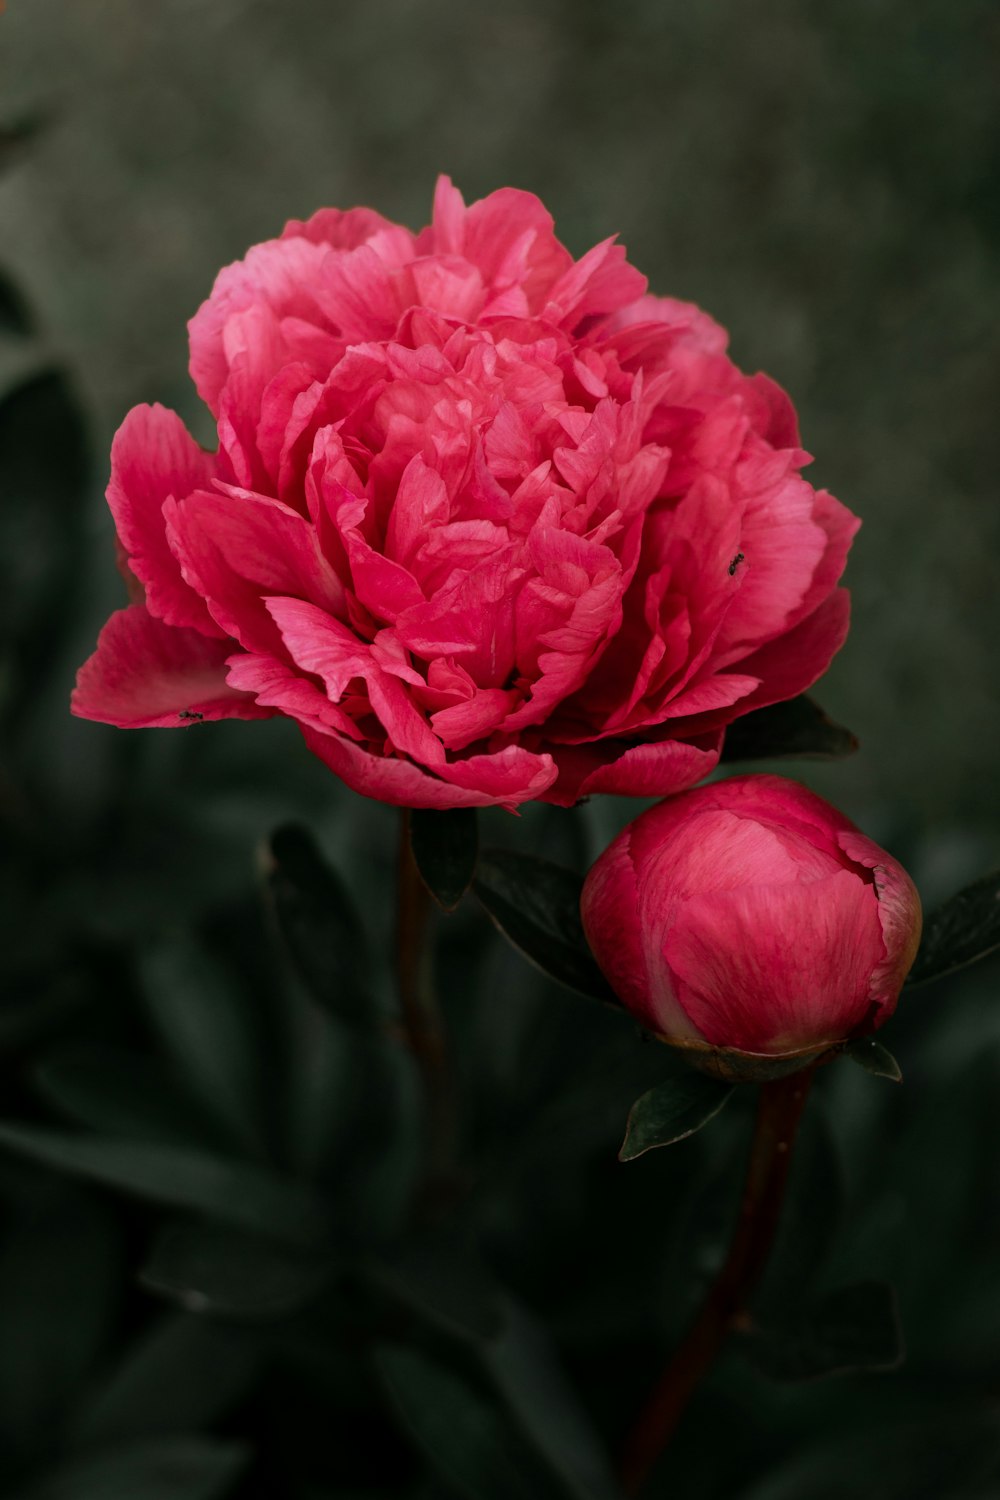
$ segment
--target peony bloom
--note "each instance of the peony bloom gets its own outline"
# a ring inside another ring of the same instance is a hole
[[[432,224],[416,235],[367,209],[323,210],[224,270],[190,326],[192,377],[218,423],[218,452],[203,452],[171,411],[147,405],[131,410],[115,439],[108,497],[135,602],[110,618],[72,700],[76,714],[126,727],[285,715],[299,722],[309,747],[350,786],[384,801],[414,806],[507,805],[535,798],[569,805],[592,791],[661,796],[694,784],[717,764],[725,725],[739,713],[801,693],[824,671],[847,631],[848,595],[836,587],[858,521],[837,500],[804,482],[793,407],[767,376],[745,377],[725,354],[725,332],[695,306],[646,294],[646,281],[610,239],[574,262],[536,197],[506,188],[469,207],[445,178],[437,186]]]
[[[583,924],[597,960],[625,1005],[652,1031],[679,1047],[774,1055],[812,1051],[879,1027],[893,1012],[905,977],[915,957],[921,929],[920,899],[906,871],[829,804],[799,785],[776,776],[737,777],[683,794],[647,810],[618,836],[590,870],[582,895]]]

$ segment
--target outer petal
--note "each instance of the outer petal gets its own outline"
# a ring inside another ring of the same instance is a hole
[[[869,1009],[869,979],[885,955],[873,886],[843,869],[827,879],[781,886],[753,885],[734,890],[705,892],[679,904],[661,950],[676,998],[703,1035],[711,1044],[749,1052],[778,1053],[845,1038],[863,1026]]]
[[[651,971],[647,935],[640,914],[640,893],[630,847],[632,827],[620,834],[591,869],[586,878],[581,895],[581,915],[587,939],[601,969],[627,1008],[652,1030],[679,1037],[699,1035],[681,1009],[669,996],[654,1000],[655,979]],[[657,970],[662,967],[654,955]]]
[[[145,601],[150,611],[170,625],[189,626],[216,637],[221,634],[201,597],[186,582],[168,544],[163,506],[169,497],[180,499],[210,484],[215,471],[215,460],[195,443],[177,414],[159,405],[139,405],[129,412],[114,438],[107,498],[131,572],[144,585]]]
[[[303,726],[306,743],[348,786],[361,793],[390,804],[409,807],[466,807],[499,805],[512,810],[520,803],[538,798],[556,775],[550,758],[513,746],[492,755],[480,755],[436,769],[439,775],[426,772],[412,762],[371,753],[336,734],[322,734]]]
[[[211,639],[194,630],[168,626],[150,614],[144,606],[136,604],[111,616],[101,633],[96,651],[80,670],[70,706],[76,715],[125,728],[148,727],[182,727],[201,720],[271,717],[272,710],[258,706],[250,695],[233,689],[226,681],[226,660],[232,653],[232,642]]]
[[[874,969],[868,998],[877,1008],[872,1018],[874,1026],[880,1026],[893,1013],[905,978],[915,959],[921,936],[922,916],[920,897],[907,872],[881,848],[862,834],[852,830],[839,834],[838,842],[849,858],[874,872],[874,887],[878,900],[878,912],[885,949],[885,959]]]
[[[325,326],[314,296],[314,288],[323,285],[323,265],[330,253],[329,246],[294,238],[255,245],[243,259],[219,271],[211,294],[188,324],[190,344],[190,373],[203,400],[217,415],[219,395],[228,377],[229,361],[224,346],[223,333],[230,318],[255,306],[266,308],[277,318],[290,317]]]
[[[588,746],[546,745],[559,769],[559,779],[539,799],[568,807],[594,792],[646,797],[668,796],[685,790],[710,773],[717,765],[721,748],[721,734],[704,736],[697,742],[686,742],[668,738],[654,739],[638,744],[608,739]]]

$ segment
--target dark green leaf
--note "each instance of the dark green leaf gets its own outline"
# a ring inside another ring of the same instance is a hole
[[[895,1369],[904,1358],[895,1293],[887,1283],[868,1281],[837,1290],[805,1310],[786,1328],[761,1330],[753,1336],[752,1351],[755,1364],[776,1379],[800,1380],[859,1371],[874,1371]]]
[[[458,808],[442,811],[418,808],[410,813],[410,837],[414,857],[424,883],[439,904],[449,912],[456,907],[472,882],[475,873],[478,851],[477,815],[475,809]]]
[[[76,1443],[89,1445],[132,1441],[203,1429],[224,1417],[245,1395],[259,1375],[262,1357],[259,1343],[246,1332],[203,1317],[169,1313],[133,1343],[102,1384],[95,1389],[78,1411],[70,1434]]]
[[[369,967],[362,922],[341,879],[325,861],[310,834],[303,829],[291,825],[278,830],[270,840],[267,852],[266,878],[279,929],[297,971],[314,1001],[345,1022],[367,1028],[378,1020],[371,996]]]
[[[139,1279],[146,1288],[176,1301],[187,1310],[237,1318],[272,1318],[286,1315],[310,1301],[323,1287],[331,1268],[328,1262],[305,1258],[264,1239],[215,1226],[192,1223],[174,1223],[160,1231]]]
[[[890,1411],[863,1430],[838,1429],[789,1457],[762,1479],[740,1491],[740,1500],[842,1500],[845,1495],[854,1500],[961,1500],[997,1495],[996,1477],[1000,1454],[1000,1423],[993,1408],[962,1395],[959,1404],[942,1404],[916,1418],[911,1414],[901,1420]]]
[[[0,273],[0,333],[22,337],[30,336],[33,331],[33,323],[27,303],[17,287],[8,276]]]
[[[37,113],[0,125],[0,171],[4,170],[14,163],[31,141],[37,137],[48,123],[48,116]]]
[[[0,1146],[39,1163],[157,1203],[188,1210],[291,1243],[320,1243],[330,1234],[331,1222],[327,1205],[305,1187],[257,1168],[199,1151],[122,1140],[74,1135],[36,1126],[10,1123],[0,1124]]]
[[[242,1445],[203,1438],[175,1436],[149,1443],[129,1445],[76,1458],[58,1469],[23,1496],[25,1500],[217,1500],[227,1494],[249,1459],[249,1451]]]
[[[417,1315],[418,1319],[454,1337],[480,1342],[497,1336],[503,1320],[499,1286],[470,1240],[449,1230],[434,1230],[413,1236],[390,1258],[368,1266],[368,1275],[377,1287]]]
[[[101,1133],[128,1136],[148,1142],[186,1146],[197,1145],[213,1138],[213,1121],[205,1119],[198,1108],[155,1061],[138,1052],[90,1049],[70,1052],[48,1060],[36,1069],[35,1080],[42,1095],[70,1118]]]
[[[40,635],[49,636],[79,567],[79,537],[89,469],[86,437],[79,404],[64,375],[52,370],[30,377],[0,402],[0,492],[6,497],[0,516],[0,638],[26,641],[29,649],[37,652]]]
[[[916,985],[931,981],[974,962],[1000,947],[1000,871],[994,871],[969,885],[936,909],[925,921],[921,944],[907,981],[907,985]]]
[[[693,1071],[678,1074],[644,1094],[632,1106],[627,1123],[625,1139],[619,1153],[619,1161],[631,1161],[651,1149],[675,1143],[697,1132],[722,1109],[733,1091],[734,1086]]]
[[[844,1055],[866,1071],[878,1077],[882,1077],[898,1083],[902,1080],[902,1072],[896,1059],[886,1047],[870,1037],[861,1037],[850,1042],[843,1049]]]
[[[252,1150],[259,1149],[258,1085],[255,1043],[246,1000],[209,951],[179,935],[152,944],[140,954],[139,965],[143,993],[152,1021],[181,1076],[188,1081],[206,1109],[223,1123],[233,1140]]]
[[[91,1378],[116,1320],[123,1269],[121,1241],[110,1209],[76,1185],[51,1181],[49,1191],[35,1191],[13,1216],[7,1213],[0,1242],[0,1328],[0,1449],[21,1454],[50,1448],[53,1426],[63,1418],[65,1406],[81,1383]]]
[[[509,850],[495,849],[482,853],[472,888],[499,929],[526,957],[554,979],[580,993],[618,1004],[613,991],[594,960],[584,935],[579,908],[582,878],[573,872],[537,857]]]
[[[520,1306],[507,1301],[503,1330],[484,1350],[486,1366],[519,1428],[567,1486],[567,1493],[581,1500],[616,1500],[619,1492],[606,1454],[542,1327]]]
[[[727,761],[788,758],[842,758],[852,754],[858,749],[858,741],[852,733],[828,718],[821,708],[808,697],[804,696],[753,711],[734,721],[727,729],[721,759]]]
[[[510,1500],[522,1496],[537,1500],[557,1500],[561,1492],[540,1461],[520,1439],[502,1410],[458,1373],[423,1355],[408,1349],[384,1347],[376,1352],[376,1364],[402,1422],[437,1473],[466,1500]]]

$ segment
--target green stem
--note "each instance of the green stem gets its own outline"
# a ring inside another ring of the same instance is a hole
[[[443,1018],[433,985],[431,948],[427,937],[433,903],[420,877],[411,849],[409,810],[402,811],[398,864],[397,957],[398,988],[406,1041],[420,1073],[425,1101],[425,1176],[421,1204],[423,1211],[433,1213],[453,1197],[456,1179],[455,1160],[457,1137],[456,1101]]]
[[[762,1084],[745,1185],[737,1221],[725,1263],[688,1332],[653,1391],[627,1439],[621,1465],[621,1479],[626,1494],[636,1496],[669,1441],[698,1385],[711,1367],[728,1334],[746,1316],[748,1304],[764,1272],[780,1216],[795,1134],[816,1066]]]

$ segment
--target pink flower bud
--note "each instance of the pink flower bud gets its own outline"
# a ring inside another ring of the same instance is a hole
[[[664,800],[628,825],[593,865],[581,895],[583,924],[598,962],[625,1005],[649,1028],[669,1043],[701,1052],[719,1050],[770,1056],[810,1052],[877,1028],[891,1015],[917,949],[921,928],[920,897],[905,870],[834,808],[798,784],[776,776],[735,777]]]

